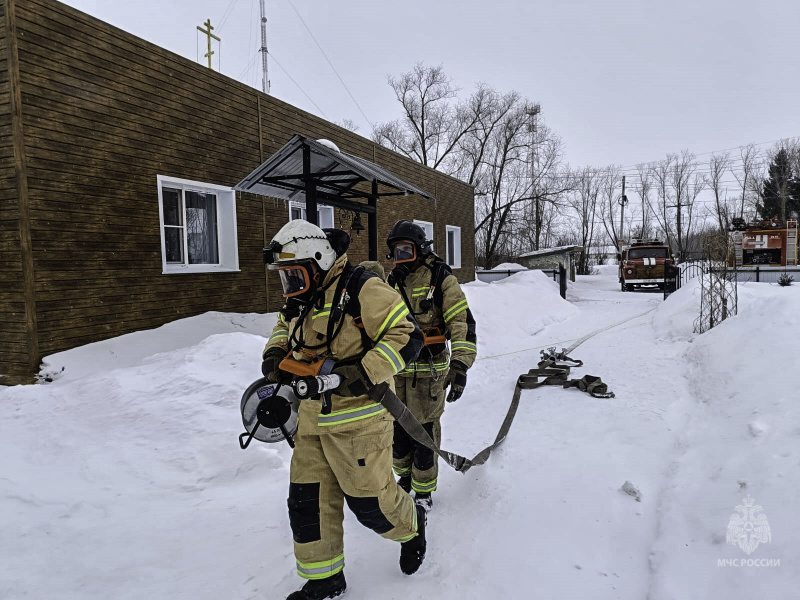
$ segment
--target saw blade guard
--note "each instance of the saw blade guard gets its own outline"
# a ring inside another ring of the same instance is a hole
[[[298,427],[298,416],[299,400],[295,395],[291,387],[267,382],[263,377],[250,384],[243,394],[240,406],[243,424],[250,437],[259,441],[269,443],[277,443],[285,440],[284,431],[293,437]]]

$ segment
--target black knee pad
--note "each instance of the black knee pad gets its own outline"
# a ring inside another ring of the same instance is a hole
[[[383,534],[389,531],[393,528],[392,524],[381,511],[378,498],[376,497],[358,498],[345,495],[345,498],[349,507],[361,524],[373,530],[379,534]]]
[[[420,444],[415,445],[413,464],[418,471],[424,471],[433,467],[435,463],[435,455],[434,451]],[[429,435],[435,442],[433,432],[434,422],[423,424],[423,427]]]
[[[290,523],[294,541],[298,543],[307,543],[321,540],[320,521],[320,507],[319,503],[320,483],[310,483],[304,484],[290,483],[288,504]]]
[[[413,449],[413,440],[396,420],[394,423],[394,430],[392,450],[393,459],[403,459],[412,453]]]

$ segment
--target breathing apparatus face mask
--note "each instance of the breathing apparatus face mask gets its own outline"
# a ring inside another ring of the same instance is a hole
[[[414,262],[417,258],[416,245],[409,241],[399,241],[393,245],[391,258],[395,264],[408,263]]]
[[[286,298],[293,298],[300,300],[310,297],[316,284],[319,273],[314,267],[312,262],[309,261],[305,263],[283,266],[278,266],[278,270],[283,290],[283,296]]]

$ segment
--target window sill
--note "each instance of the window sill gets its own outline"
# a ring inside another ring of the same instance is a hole
[[[185,265],[171,265],[162,268],[162,274],[195,274],[218,273],[230,273],[241,272],[241,270],[237,268],[229,268],[216,265],[193,265],[189,266]]]

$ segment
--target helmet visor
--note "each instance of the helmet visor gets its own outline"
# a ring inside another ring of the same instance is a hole
[[[417,259],[416,252],[416,247],[411,241],[399,241],[393,245],[392,252],[393,262],[396,264],[408,262],[412,262]]]
[[[283,296],[287,298],[299,295],[307,291],[311,286],[311,280],[309,272],[305,266],[299,265],[293,265],[291,266],[278,266],[279,273],[283,290]]]

